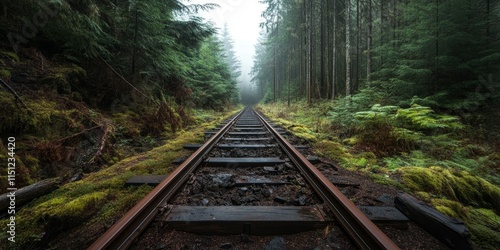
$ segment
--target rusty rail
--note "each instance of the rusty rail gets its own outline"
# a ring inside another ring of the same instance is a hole
[[[306,179],[318,194],[334,213],[335,218],[351,237],[360,249],[399,249],[399,247],[390,239],[369,219],[345,196],[316,168],[296,149],[273,128],[259,113],[255,112],[259,118],[276,139],[281,147],[300,170]]]
[[[202,161],[204,157],[233,125],[244,112],[244,109],[232,119],[195,152],[145,197],[140,201],[115,224],[90,246],[89,249],[127,249],[138,235],[147,227],[154,218],[160,206],[170,199],[185,182]],[[335,218],[351,237],[359,248],[364,249],[399,249],[395,243],[391,240],[372,222],[346,197],[318,170],[299,152],[287,141],[258,113],[253,111],[271,133],[281,147],[300,170],[309,183],[334,213]]]
[[[240,117],[243,111],[241,111],[233,118],[221,129],[188,158],[176,169],[171,173],[145,197],[141,200],[116,223],[110,228],[88,248],[89,250],[104,249],[127,249],[133,242],[138,235],[143,232],[153,219],[157,213],[159,206],[170,199],[189,177],[189,176],[197,167],[202,161],[204,156],[215,146],[225,132],[231,128],[233,123]]]

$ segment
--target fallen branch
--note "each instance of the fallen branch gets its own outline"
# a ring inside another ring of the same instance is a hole
[[[62,142],[68,139],[76,137],[87,132],[101,127],[101,126],[97,125],[99,126],[95,126],[91,128],[89,128],[75,134],[73,134],[63,138],[57,139],[57,142]]]
[[[26,109],[31,110],[22,100],[19,96],[6,82],[1,79],[0,78],[0,83],[14,96],[16,100],[20,102]],[[17,102],[16,105],[17,107]]]
[[[102,137],[101,138],[100,144],[98,149],[96,153],[94,155],[87,163],[87,165],[88,165],[92,164],[95,160],[95,159],[101,155],[104,148],[107,140],[112,131],[112,124],[111,126],[109,121],[104,123],[101,127],[104,127],[104,132]]]
[[[52,179],[46,179],[28,186],[23,187],[15,191],[15,202],[16,207],[19,207],[30,202],[32,200],[40,197],[49,193],[58,188],[60,182],[60,178],[54,178]],[[8,209],[9,205],[10,197],[8,197],[9,193],[4,194],[0,195],[0,211],[4,212]]]

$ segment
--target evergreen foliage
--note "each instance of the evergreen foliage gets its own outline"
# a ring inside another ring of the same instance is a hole
[[[234,97],[236,92],[236,88],[227,88],[224,84],[229,81],[234,81],[230,75],[221,75],[229,78],[207,83],[201,88],[189,88],[189,79],[205,78],[211,81],[212,71],[197,70],[198,64],[191,62],[198,60],[198,51],[209,37],[215,34],[215,29],[195,13],[219,7],[215,4],[195,5],[186,5],[181,1],[132,0],[122,1],[103,1],[87,0],[83,1],[55,0],[33,1],[22,0],[13,2],[4,3],[0,7],[4,15],[0,16],[0,41],[5,45],[10,44],[17,53],[21,53],[24,47],[35,47],[48,57],[65,58],[81,65],[88,73],[90,77],[80,87],[84,100],[105,108],[119,103],[140,102],[152,99],[158,102],[166,96],[180,105],[189,104],[195,107],[207,106],[217,108],[222,103],[227,104],[238,100]],[[195,98],[191,99],[189,95],[198,96],[213,90],[218,93],[221,88],[230,96],[230,102],[210,98],[200,101]],[[224,62],[224,58],[220,56],[205,62],[213,64],[207,67],[218,68]],[[119,73],[128,83],[118,80],[115,74],[110,74],[111,70]],[[103,60],[110,65],[113,69],[103,64]],[[196,71],[197,76],[192,75]]]
[[[264,101],[274,101],[306,98],[309,104],[312,99],[334,99],[341,93],[359,92],[367,85],[389,97],[392,105],[407,106],[417,104],[463,116],[499,99],[500,77],[500,39],[500,2],[485,0],[475,2],[464,0],[416,1],[340,0],[331,1],[321,0],[302,1],[284,0],[264,0],[268,7],[263,13],[264,20],[261,25],[265,32],[257,51],[253,69],[254,79],[260,89],[260,94]],[[348,68],[344,63],[347,58],[351,62]],[[366,73],[361,68],[370,69]]]

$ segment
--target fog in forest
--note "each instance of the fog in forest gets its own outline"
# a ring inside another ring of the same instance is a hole
[[[261,30],[259,25],[262,21],[261,14],[267,7],[258,0],[191,0],[184,3],[187,4],[201,4],[214,3],[220,6],[212,10],[202,11],[196,15],[213,23],[218,30],[219,35],[221,35],[225,24],[227,24],[230,35],[233,41],[234,49],[237,58],[241,64],[241,74],[238,78],[238,86],[242,94],[246,95],[257,90],[251,81],[252,77],[250,73],[254,60],[255,46],[258,42],[259,34]]]

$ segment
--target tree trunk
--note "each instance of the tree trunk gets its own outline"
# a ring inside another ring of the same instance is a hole
[[[435,47],[435,80],[434,89],[430,91],[435,92],[439,87],[438,85],[439,79],[439,44],[440,34],[439,30],[440,28],[439,21],[440,23],[439,16],[439,0],[436,0],[436,28]]]
[[[290,73],[291,75],[290,68],[291,67],[290,52],[287,57],[288,57],[287,62],[288,67],[287,70],[287,87],[287,106],[290,107],[290,101],[291,103],[290,96],[290,90],[291,80]]]
[[[135,76],[136,66],[137,47],[138,28],[138,7],[136,2],[135,21],[134,35],[133,44],[132,62],[131,65],[131,74],[132,82],[136,82]]]
[[[307,104],[310,105],[312,101],[311,94],[312,77],[311,73],[312,69],[312,14],[312,1],[309,1],[310,5],[309,6],[309,11],[306,12],[306,21],[308,29],[306,29],[307,35],[307,57],[306,82],[307,86],[306,90],[307,94]]]
[[[49,193],[58,188],[60,182],[60,178],[54,178],[52,179],[46,179],[28,186],[23,187],[15,191],[14,191],[17,210],[23,205],[28,203],[32,200],[40,197]],[[9,195],[9,190],[7,193],[0,196],[0,211],[4,212],[9,209],[10,197],[6,196]]]
[[[346,97],[350,96],[351,94],[351,75],[350,77],[351,71],[351,59],[350,32],[350,21],[351,5],[350,0],[347,0],[347,9],[345,15],[346,25],[345,23],[346,33],[346,61],[345,59],[346,65]]]
[[[359,0],[356,0],[356,26],[357,24],[356,31],[356,70],[354,88],[353,87],[354,92],[358,90],[359,85],[360,65],[360,36],[361,32],[360,19],[360,7]]]
[[[384,0],[380,0],[380,39],[380,46],[382,47],[384,44],[384,9]],[[380,64],[379,69],[380,71],[383,67],[384,59],[383,57],[384,55],[382,51],[378,53],[380,53]]]
[[[368,14],[367,19],[368,24],[367,39],[367,65],[366,63],[367,84],[368,88],[370,86],[371,76],[370,78],[372,67],[371,51],[372,47],[372,0],[368,0]]]
[[[336,55],[337,51],[336,44],[337,24],[336,18],[337,18],[336,12],[337,8],[334,1],[333,6],[333,37],[332,42],[333,46],[332,50],[332,82],[331,91],[332,100],[336,99],[335,98],[336,93],[335,89],[336,81]]]

